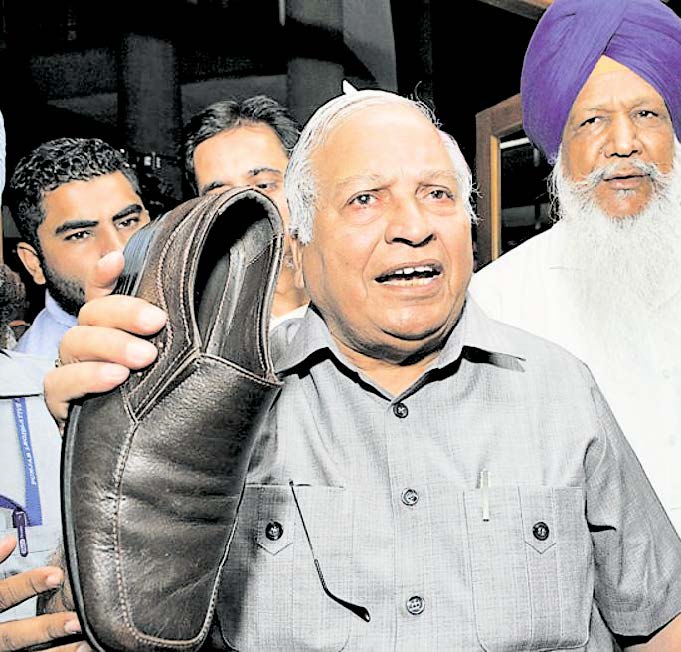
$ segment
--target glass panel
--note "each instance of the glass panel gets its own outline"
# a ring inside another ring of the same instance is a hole
[[[501,139],[501,245],[502,253],[509,251],[531,237],[548,229],[552,224],[550,215],[547,182],[551,168],[541,152],[530,143],[522,130]]]

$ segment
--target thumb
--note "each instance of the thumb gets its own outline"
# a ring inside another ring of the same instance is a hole
[[[122,252],[113,250],[98,260],[88,276],[85,283],[85,295],[87,301],[110,294],[115,286],[119,276],[122,272],[124,264],[124,260]]]
[[[0,563],[7,559],[14,549],[16,544],[16,538],[12,535],[8,535],[0,539]]]

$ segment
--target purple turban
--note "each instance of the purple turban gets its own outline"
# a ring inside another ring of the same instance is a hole
[[[521,79],[524,128],[530,139],[552,160],[557,156],[564,128],[572,106],[600,57],[604,54],[630,69],[651,84],[664,99],[671,116],[676,134],[681,140],[681,19],[659,0],[555,0],[539,21],[526,52]]]

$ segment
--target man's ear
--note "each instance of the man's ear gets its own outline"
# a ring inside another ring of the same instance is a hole
[[[43,271],[40,259],[35,249],[29,244],[22,241],[17,246],[17,253],[22,263],[26,269],[31,275],[35,283],[39,285],[44,285],[46,281]]]
[[[303,251],[304,245],[302,245],[296,237],[291,237],[291,254],[294,268],[293,275],[295,287],[301,290],[305,290],[305,284],[302,265]]]

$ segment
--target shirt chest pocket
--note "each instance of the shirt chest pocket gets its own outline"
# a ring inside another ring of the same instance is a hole
[[[553,650],[583,647],[588,641],[594,582],[591,539],[586,521],[583,491],[579,488],[490,487],[486,499],[481,489],[464,493],[473,596],[478,638],[483,648],[490,652]],[[482,520],[482,501],[488,501],[488,520]]]
[[[343,649],[348,639],[353,615],[328,597],[324,592],[314,564],[313,556],[289,486],[250,486],[246,487],[239,513],[239,520],[223,574],[217,610],[220,629],[227,644],[236,650],[291,650],[298,649],[336,651]],[[352,521],[351,496],[343,488],[298,486],[295,490],[315,554],[319,562],[329,589],[341,598],[352,600],[352,588],[348,579],[352,548]]]

